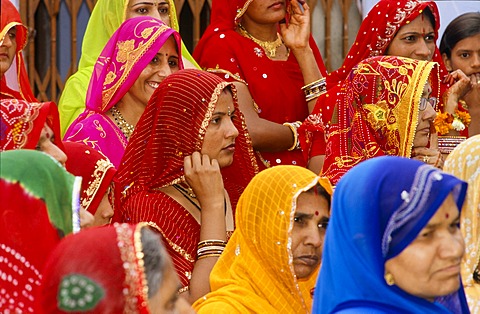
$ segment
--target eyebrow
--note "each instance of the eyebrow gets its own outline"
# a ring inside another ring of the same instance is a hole
[[[224,112],[216,111],[218,112],[215,112],[211,115],[228,115],[228,113]],[[234,110],[230,112],[230,115],[232,115],[236,112],[236,108],[234,108]]]
[[[437,227],[442,224],[442,222],[438,222],[440,223],[428,224],[422,229],[433,229]],[[454,223],[460,220],[460,214],[459,212],[454,220],[452,220],[452,223]]]
[[[423,35],[421,34],[427,35],[434,34],[434,31],[433,31],[426,33],[422,33],[413,31],[409,31],[409,32],[402,33],[400,32],[398,33],[402,36],[409,35]]]
[[[314,215],[315,214],[308,214],[301,212],[295,212],[295,217],[301,218],[312,219]],[[321,217],[322,221],[328,221],[329,219],[329,217],[324,215],[322,216]]]
[[[138,5],[150,5],[152,6],[156,4],[152,2],[140,2],[135,4],[134,4],[130,7],[134,7]],[[161,5],[165,5],[165,4],[169,5],[169,3],[165,1],[166,2],[160,2],[157,4]]]

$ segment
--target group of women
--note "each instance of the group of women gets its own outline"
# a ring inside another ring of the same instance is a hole
[[[310,8],[302,0],[213,0],[210,24],[191,57],[181,40],[173,1],[97,1],[87,28],[78,71],[68,79],[59,104],[37,102],[27,79],[21,51],[27,42],[27,32],[10,0],[1,0],[2,10],[0,54],[1,98],[1,194],[6,206],[1,209],[0,270],[7,289],[1,290],[0,310],[57,313],[74,312],[121,312],[161,313],[193,311],[187,302],[198,312],[363,313],[405,312],[464,313],[480,311],[479,165],[480,77],[480,12],[459,16],[446,30],[438,50],[439,13],[433,1],[380,0],[363,21],[357,37],[341,68],[328,74],[310,31]],[[17,71],[17,88],[8,87],[4,73],[11,67]]]

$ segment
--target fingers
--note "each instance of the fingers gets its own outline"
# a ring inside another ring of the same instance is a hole
[[[419,149],[414,149],[414,151],[412,155],[412,159],[415,159],[435,167],[441,169],[443,168],[444,160],[443,156],[440,151],[436,149],[428,148],[417,148]]]

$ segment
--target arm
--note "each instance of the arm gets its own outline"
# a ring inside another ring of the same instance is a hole
[[[252,145],[255,150],[269,152],[284,151],[292,147],[294,139],[291,129],[287,126],[264,119],[260,118],[255,108],[254,102],[248,88],[245,84],[238,82],[233,83],[237,89],[237,95],[240,109],[244,116],[249,134],[252,140]]]
[[[464,97],[464,99],[468,107],[468,110],[471,116],[472,121],[469,127],[468,126],[469,138],[475,135],[480,134],[480,73],[470,75],[470,80],[472,88]]]
[[[304,80],[305,85],[323,78],[312,50],[309,44],[311,22],[310,19],[310,10],[308,4],[300,0],[292,0],[291,5],[292,13],[288,26],[285,24],[280,24],[280,31],[286,45],[293,53],[300,67]],[[308,102],[309,113],[311,113],[315,105],[317,97]],[[300,2],[303,2],[303,12],[300,6]]]
[[[200,204],[201,209],[201,218],[200,241],[209,240],[213,239],[226,241],[225,209],[224,206],[225,198],[223,182],[218,163],[216,160],[212,160],[206,155],[201,155],[198,151],[189,156],[185,157],[184,163],[185,175],[187,182],[192,188]],[[206,257],[196,261],[193,270],[188,291],[182,294],[191,304],[201,297],[210,292],[209,276],[212,269],[219,257]]]
[[[456,109],[458,109],[458,104],[461,99],[470,91],[471,85],[470,78],[465,75],[461,70],[455,70],[449,74],[446,78],[446,80],[451,86],[446,93],[444,97],[444,112],[454,115]],[[452,130],[447,134],[452,135],[459,135],[459,132],[455,130]]]

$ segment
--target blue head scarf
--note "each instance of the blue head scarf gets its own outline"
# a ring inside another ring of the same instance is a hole
[[[326,234],[322,266],[315,291],[313,313],[329,313],[350,308],[365,308],[390,313],[451,313],[446,307],[437,302],[432,302],[407,293],[396,286],[388,286],[384,278],[385,262],[402,252],[417,236],[451,192],[459,210],[462,206],[466,195],[467,184],[453,176],[420,162],[411,159],[398,157],[378,157],[363,162],[351,170],[339,181],[333,197],[332,216]],[[457,310],[468,312],[462,286],[453,296],[453,300],[459,300]]]

